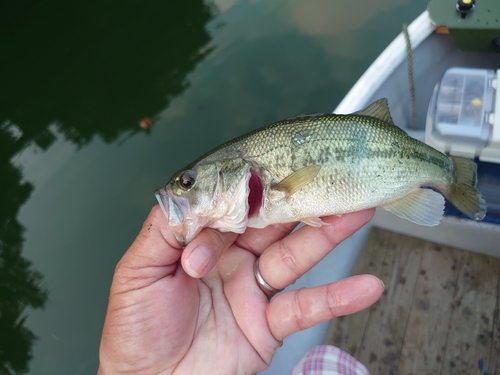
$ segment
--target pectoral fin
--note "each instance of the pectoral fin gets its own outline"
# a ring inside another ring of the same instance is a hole
[[[426,189],[418,188],[402,198],[383,207],[386,210],[400,217],[421,225],[428,226],[434,226],[438,225],[443,215],[445,201],[442,195],[430,189]]]
[[[287,197],[291,196],[293,194],[311,182],[316,176],[321,168],[321,166],[317,165],[311,165],[299,169],[286,177],[276,185],[271,188],[273,189],[283,191],[285,192]]]

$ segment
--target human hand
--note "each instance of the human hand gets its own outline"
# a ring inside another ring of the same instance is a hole
[[[111,288],[108,308],[101,340],[99,374],[253,374],[268,367],[276,350],[286,336],[326,320],[362,310],[377,301],[383,292],[383,285],[376,276],[365,275],[354,276],[331,284],[281,293],[270,300],[271,295],[262,291],[256,282],[253,268],[256,258],[260,257],[259,269],[264,279],[272,286],[278,289],[288,286],[310,269],[341,242],[365,224],[373,215],[373,209],[345,215],[321,218],[330,225],[317,228],[306,226],[290,234],[296,224],[275,225],[262,229],[249,228],[244,234],[224,233],[206,227],[184,250],[177,242],[161,210],[155,206],[146,220],[138,236],[116,267]]]

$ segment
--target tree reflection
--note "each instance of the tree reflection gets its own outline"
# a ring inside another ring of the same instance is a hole
[[[22,172],[11,164],[12,157],[29,145],[35,144],[45,151],[56,139],[49,128],[52,124],[70,141],[81,147],[97,136],[109,143],[114,141],[122,134],[143,131],[137,124],[142,117],[152,117],[167,107],[172,98],[183,92],[188,85],[186,76],[210,51],[210,36],[204,26],[214,16],[215,7],[200,0],[143,2],[136,0],[105,2],[91,0],[84,4],[55,0],[44,2],[24,0],[7,4],[0,13],[0,83],[0,195],[2,200],[0,208],[0,373],[27,373],[36,335],[24,326],[26,307],[43,308],[48,298],[48,291],[42,287],[42,276],[22,254],[24,229],[17,219],[19,209],[28,199],[33,189],[31,184],[23,180]]]
[[[0,343],[0,373],[10,374],[26,372],[32,355],[31,347],[36,335],[24,326],[24,309],[28,306],[35,308],[42,308],[47,300],[48,292],[39,286],[43,276],[31,267],[31,262],[21,256],[22,250],[24,229],[16,219],[17,212],[8,211],[17,209],[13,204],[2,208],[0,219],[0,325],[1,338]],[[33,187],[29,184],[20,182],[21,175],[18,170],[7,164],[1,170],[2,182],[0,189],[1,196],[22,203],[27,199]]]

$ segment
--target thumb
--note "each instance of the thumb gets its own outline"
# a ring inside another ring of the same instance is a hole
[[[115,290],[115,292],[124,292],[131,288],[131,280],[136,288],[141,286],[134,284],[142,282],[152,282],[156,277],[159,279],[168,275],[174,274],[183,249],[179,244],[171,230],[165,217],[159,206],[155,205],[150,212],[143,225],[137,237],[119,262],[116,268],[114,277],[115,281],[120,280],[120,282],[114,282],[113,286],[118,289],[122,288],[125,290]]]
[[[230,232],[223,233],[215,229],[205,228],[187,245],[182,254],[182,265],[186,273],[195,278],[200,278],[206,275],[218,261],[221,255],[236,239],[238,235]]]

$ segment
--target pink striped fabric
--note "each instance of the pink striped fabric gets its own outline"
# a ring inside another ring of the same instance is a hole
[[[352,356],[336,347],[327,345],[322,345],[315,347],[305,354],[305,355],[294,368],[291,375],[370,375],[366,367],[359,362]]]

